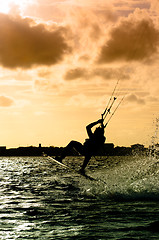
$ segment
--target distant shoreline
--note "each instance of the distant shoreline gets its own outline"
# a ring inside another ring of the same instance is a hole
[[[11,148],[7,149],[6,146],[0,146],[0,156],[43,156],[43,153],[47,155],[54,156],[60,155],[63,149],[63,147],[56,147],[52,146],[48,147],[42,147],[40,143],[38,147],[32,146],[25,147]],[[113,143],[106,143],[102,149],[95,154],[98,156],[122,156],[138,154],[147,155],[151,153],[157,153],[157,155],[159,151],[155,149],[155,147],[154,146],[150,146],[149,148],[144,147],[144,145],[140,144],[136,144],[130,146],[132,147],[120,147],[118,146],[116,147],[115,148]],[[68,153],[68,156],[78,156],[79,154],[74,150],[73,150]],[[159,147],[159,144],[154,145],[158,147]]]

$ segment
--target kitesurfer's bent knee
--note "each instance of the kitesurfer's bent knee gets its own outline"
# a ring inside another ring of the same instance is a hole
[[[63,160],[71,150],[74,149],[82,155],[83,155],[84,152],[83,145],[79,142],[72,140],[63,150],[63,151],[60,157],[57,156],[55,159],[61,162],[62,162],[62,158]]]
[[[65,149],[70,150],[74,148],[77,152],[78,151],[82,156],[83,154],[83,146],[80,142],[72,140],[66,147]]]

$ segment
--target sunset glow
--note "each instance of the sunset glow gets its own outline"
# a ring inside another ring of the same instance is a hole
[[[83,142],[86,137],[85,127],[89,122],[99,119],[106,106],[116,83],[119,78],[117,103],[125,94],[125,98],[106,129],[107,142],[112,142],[116,145],[123,145],[128,146],[135,143],[149,145],[155,128],[154,122],[159,113],[159,75],[158,71],[159,57],[159,2],[155,0],[122,1],[116,0],[109,1],[105,0],[98,1],[54,0],[19,0],[9,1],[0,1],[0,109],[1,113],[0,124],[0,145],[10,147],[36,145],[40,143],[44,146],[62,146],[72,139]]]
[[[21,10],[26,7],[27,7],[28,4],[35,2],[34,0],[33,1],[31,0],[26,1],[28,0],[4,0],[6,1],[1,0],[0,3],[0,11],[1,13],[5,13],[8,14],[13,8],[16,9],[14,8]]]

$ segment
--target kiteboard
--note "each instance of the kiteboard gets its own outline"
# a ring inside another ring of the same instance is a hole
[[[47,158],[48,158],[57,164],[67,169],[69,169],[74,172],[75,172],[80,175],[86,178],[87,179],[96,181],[96,179],[84,173],[81,173],[81,172],[74,169],[68,166],[63,163],[62,163],[54,158],[55,157],[47,156]]]
[[[46,157],[58,164],[65,168],[72,169],[70,167],[66,165],[52,157],[50,156],[48,156]]]

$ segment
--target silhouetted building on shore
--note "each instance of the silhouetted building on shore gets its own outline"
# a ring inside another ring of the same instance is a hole
[[[6,151],[6,146],[0,146],[0,155],[3,155]]]

